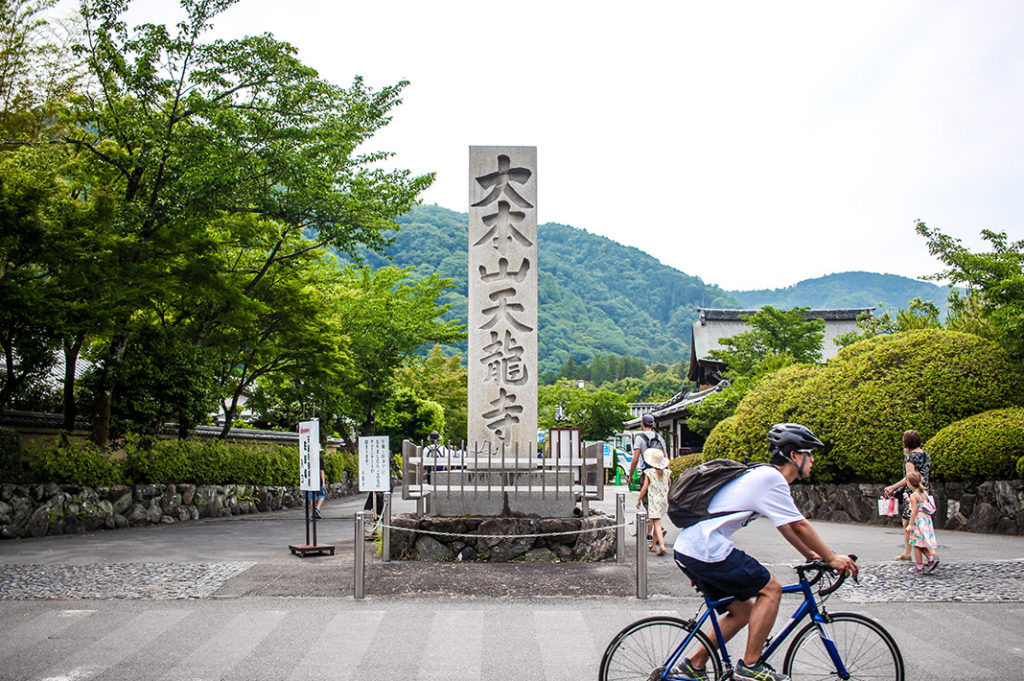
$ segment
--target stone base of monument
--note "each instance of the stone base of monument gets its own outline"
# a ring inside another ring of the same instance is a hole
[[[390,558],[395,560],[459,561],[464,562],[507,562],[514,561],[535,562],[615,560],[616,536],[613,518],[596,511],[586,518],[500,517],[417,517],[413,514],[403,514],[393,517],[390,544]]]

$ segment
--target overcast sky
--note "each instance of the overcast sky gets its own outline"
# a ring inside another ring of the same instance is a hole
[[[1024,3],[1017,1],[708,2],[520,0],[459,2],[411,0],[242,0],[214,22],[221,38],[269,31],[299,48],[299,57],[336,83],[347,84],[358,74],[374,87],[410,80],[390,127],[375,138],[374,147],[395,152],[394,165],[438,175],[423,201],[467,212],[469,145],[538,146],[538,221],[566,223],[641,249],[674,267],[728,289],[775,288],[834,272],[862,270],[918,277],[941,269],[912,228],[917,218],[981,250],[980,229],[989,228],[1024,239]],[[174,19],[175,0],[136,0],[132,16],[144,21]]]

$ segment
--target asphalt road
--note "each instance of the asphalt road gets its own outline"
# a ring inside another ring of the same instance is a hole
[[[297,511],[80,535],[0,542],[0,679],[459,679],[593,680],[604,647],[623,625],[652,613],[673,613],[688,619],[700,603],[671,560],[648,553],[650,599],[636,599],[632,547],[627,564],[523,565],[384,563],[372,557],[367,564],[366,599],[352,598],[355,531],[351,518],[363,499],[331,501],[325,509],[328,519],[318,524],[318,540],[336,545],[336,556],[297,558],[287,546],[306,542],[302,514]],[[832,547],[859,555],[863,579],[833,596],[828,609],[857,611],[877,619],[894,634],[904,654],[909,679],[1024,678],[1024,538],[939,532],[941,565],[933,576],[909,575],[906,564],[890,560],[902,547],[899,529],[815,522]],[[769,524],[760,520],[736,535],[741,547],[759,557],[786,582],[798,557]],[[614,509],[614,493],[600,506]]]

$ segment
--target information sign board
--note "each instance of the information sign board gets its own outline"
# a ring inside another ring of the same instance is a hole
[[[320,447],[318,418],[310,421],[300,422],[299,426],[300,468],[300,490],[305,491],[319,491],[320,487]]]
[[[387,436],[359,437],[359,488],[360,492],[377,491],[390,491],[389,440]]]

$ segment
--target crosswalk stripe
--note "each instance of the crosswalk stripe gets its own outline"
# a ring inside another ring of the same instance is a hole
[[[288,677],[289,681],[314,681],[318,679],[334,679],[338,681],[349,681],[353,679],[359,661],[363,659],[386,614],[384,611],[364,611],[355,616],[351,613],[337,614],[325,624],[321,633],[300,662]]]
[[[11,627],[11,622],[9,618],[4,622],[3,636],[0,636],[0,660],[15,654],[39,641],[58,634],[82,619],[92,616],[96,610],[72,610],[49,611],[32,617],[26,621]]]
[[[592,678],[596,675],[601,653],[592,637],[590,628],[581,610],[543,610],[532,613],[545,679],[551,680]]]
[[[195,650],[171,670],[160,677],[178,681],[207,681],[221,678],[241,663],[274,629],[287,613],[283,611],[260,611],[240,614],[234,617],[204,644]]]
[[[176,610],[147,611],[133,618],[107,635],[44,672],[44,681],[60,681],[71,680],[80,681],[91,678],[117,665],[136,651],[154,640],[171,628],[188,615],[190,611],[184,609]]]
[[[482,678],[483,661],[480,652],[483,646],[484,622],[484,613],[478,610],[453,610],[434,613],[426,630],[422,632],[417,679],[421,681],[477,681]]]

